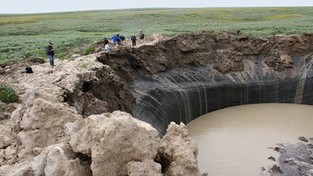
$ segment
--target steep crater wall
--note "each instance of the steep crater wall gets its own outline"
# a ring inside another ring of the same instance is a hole
[[[196,118],[206,113],[232,106],[247,104],[264,103],[290,103],[313,104],[313,84],[312,69],[306,70],[306,73],[302,73],[293,77],[279,78],[279,75],[273,71],[266,73],[257,68],[258,64],[254,66],[255,71],[249,69],[239,73],[233,73],[221,74],[212,68],[202,67],[172,70],[172,71],[155,75],[144,76],[135,80],[133,84],[135,101],[132,111],[133,116],[152,124],[158,131],[164,134],[168,124],[172,121],[187,123]],[[310,62],[306,67],[312,67]],[[246,60],[250,64],[250,60]]]
[[[129,112],[135,117],[150,123],[163,135],[170,121],[187,123],[197,117],[214,110],[236,105],[255,103],[272,103],[270,102],[313,104],[312,84],[313,34],[305,34],[298,36],[283,36],[264,39],[259,39],[227,33],[202,32],[195,34],[182,35],[151,45],[144,45],[137,48],[121,48],[108,58],[104,55],[100,55],[97,60],[108,66],[107,70],[98,71],[98,80],[88,79],[82,79],[82,83],[74,93],[68,95],[67,102],[75,107],[85,116],[95,113],[110,112],[118,109]],[[105,109],[95,102],[104,102]],[[96,107],[89,106],[96,103]]]

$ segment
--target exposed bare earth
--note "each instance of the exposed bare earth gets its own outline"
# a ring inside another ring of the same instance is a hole
[[[148,124],[135,120],[128,114],[120,111],[131,112],[133,98],[131,92],[131,83],[138,76],[163,72],[176,68],[211,65],[220,73],[239,72],[245,69],[242,60],[248,56],[259,56],[264,58],[264,64],[269,68],[279,72],[293,68],[293,58],[301,56],[308,60],[313,59],[313,34],[305,34],[298,36],[279,36],[267,39],[259,39],[222,32],[203,32],[199,33],[168,38],[158,35],[149,39],[136,48],[130,48],[128,44],[117,48],[107,59],[102,52],[65,61],[56,61],[56,68],[50,69],[48,63],[30,63],[35,73],[31,74],[20,73],[24,68],[24,63],[7,66],[3,68],[0,80],[13,86],[20,97],[20,101],[12,104],[0,103],[0,175],[78,175],[130,175],[147,171],[156,175],[201,175],[196,162],[197,150],[191,141],[184,125],[171,124],[166,135],[161,140],[156,131]],[[138,143],[145,148],[153,146],[148,152],[135,148]],[[105,168],[113,168],[104,173],[99,171],[101,165]],[[132,127],[128,129],[122,123],[132,123]],[[108,160],[107,155],[111,155],[118,160]],[[126,134],[139,135],[133,140],[128,140],[134,137]],[[145,136],[135,133],[141,129]],[[119,134],[119,130],[125,130],[123,134]],[[118,159],[120,155],[126,156]]]

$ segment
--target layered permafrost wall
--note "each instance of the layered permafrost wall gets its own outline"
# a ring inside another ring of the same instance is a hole
[[[100,54],[96,59],[106,65],[103,70],[98,71],[96,80],[91,80],[81,86],[82,90],[78,86],[77,91],[67,96],[67,102],[77,108],[85,117],[92,114],[120,110],[131,112],[133,116],[152,124],[162,135],[171,121],[187,123],[197,117],[209,112],[231,106],[255,103],[266,103],[275,102],[284,103],[313,104],[312,82],[313,40],[313,34],[304,34],[292,36],[274,36],[270,38],[253,38],[239,34],[235,34],[227,32],[204,31],[199,33],[185,34],[166,39],[133,48],[123,47],[116,49],[107,58],[105,54]]]
[[[181,69],[176,69],[171,71],[137,78],[133,83],[133,95],[135,99],[132,110],[133,116],[151,124],[159,131],[161,135],[165,133],[167,126],[171,121],[187,123],[196,118],[202,115],[212,111],[232,106],[238,105],[260,103],[282,103],[313,104],[313,72],[311,68],[312,62],[302,58],[294,58],[294,67],[281,72],[277,72],[266,66],[260,57],[256,58],[243,59],[244,67],[244,71],[240,72],[231,72],[224,74],[217,71],[212,67],[192,67]]]

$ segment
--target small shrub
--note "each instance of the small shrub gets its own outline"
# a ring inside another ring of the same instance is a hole
[[[1,83],[0,81],[0,101],[1,101],[5,103],[9,103],[16,102],[18,100],[18,96],[15,91],[12,87],[4,83]]]

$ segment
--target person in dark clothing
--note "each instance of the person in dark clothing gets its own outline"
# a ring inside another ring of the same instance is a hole
[[[106,38],[104,38],[104,46],[109,43],[108,39]]]
[[[54,52],[53,43],[51,42],[50,41],[46,49],[48,57],[49,57],[50,65],[52,67],[56,66],[54,64]]]
[[[131,40],[132,44],[131,42],[131,47],[135,47],[136,45],[136,36],[134,35],[131,36]]]
[[[117,34],[118,39],[117,37],[117,43],[118,45],[122,45],[122,40],[119,34]]]
[[[125,41],[125,37],[122,35],[121,34],[120,39],[123,41]]]

